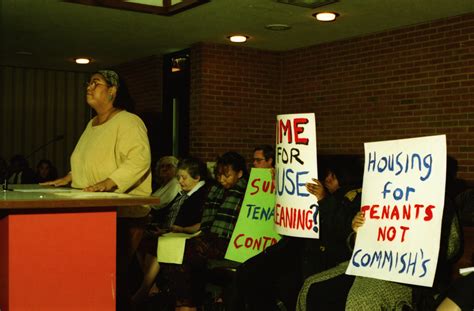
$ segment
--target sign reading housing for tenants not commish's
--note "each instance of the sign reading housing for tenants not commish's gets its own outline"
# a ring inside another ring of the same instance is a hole
[[[361,210],[365,215],[365,223],[359,228],[353,253],[346,274],[363,276],[410,284],[432,287],[437,265],[444,204],[446,168],[446,135],[426,137],[369,143],[365,143],[365,160]]]
[[[318,207],[316,198],[308,193],[305,186],[313,178],[317,178],[316,130],[315,115],[311,114],[298,114],[278,115],[276,127],[276,170],[275,174],[276,184],[276,200],[274,220],[277,232],[284,235],[315,238],[319,238]]]

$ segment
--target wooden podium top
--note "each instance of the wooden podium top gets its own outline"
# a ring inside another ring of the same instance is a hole
[[[150,196],[146,197],[140,196],[135,196],[110,192],[84,192],[79,189],[61,187],[41,186],[37,184],[29,184],[27,185],[9,185],[9,191],[4,191],[0,190],[0,211],[24,209],[37,209],[72,208],[103,207],[138,206],[141,205],[154,205],[159,203],[159,198]]]

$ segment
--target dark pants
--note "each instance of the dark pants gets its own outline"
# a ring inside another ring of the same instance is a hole
[[[300,257],[300,253],[296,243],[289,243],[283,240],[267,249],[263,252],[248,260],[238,267],[232,299],[233,310],[281,310],[285,308],[288,310],[295,310],[297,297],[303,281],[299,267]],[[282,308],[283,303],[285,307]]]
[[[116,293],[116,310],[120,311],[131,310],[130,302],[131,294],[137,289],[133,287],[133,276],[132,262],[143,235],[148,219],[147,217],[141,218],[117,218],[117,256],[116,267],[117,273],[116,280],[117,286]]]

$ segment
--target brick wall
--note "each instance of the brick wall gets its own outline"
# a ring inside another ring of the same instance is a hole
[[[149,57],[122,64],[115,68],[121,75],[127,84],[131,96],[134,100],[136,105],[136,110],[138,113],[151,112],[162,112],[162,67],[163,61],[162,57],[154,56]]]
[[[199,44],[192,47],[191,58],[191,90],[190,113],[190,152],[208,161],[214,160],[216,156],[226,151],[233,150],[241,153],[250,160],[252,151],[256,145],[264,143],[274,144],[274,119],[279,110],[280,90],[280,59],[278,53],[232,46],[208,44]]]
[[[202,43],[191,48],[190,152],[206,160],[213,160],[217,154],[233,149],[250,158],[252,149],[257,144],[274,142],[274,115],[281,113],[315,112],[317,117],[318,149],[319,154],[363,154],[363,142],[441,134],[447,134],[448,153],[459,160],[459,176],[474,183],[474,13],[424,24],[285,52],[273,52],[233,46]],[[138,67],[132,69],[144,90],[142,96],[156,87],[161,95],[161,75],[144,79],[153,67],[161,69],[161,59],[153,58],[128,64]],[[144,100],[140,104],[143,108],[157,109],[155,101]]]
[[[282,98],[280,113],[315,112],[317,117],[318,151],[323,154],[363,154],[363,142],[441,134],[447,134],[448,153],[459,160],[459,177],[474,181],[474,14],[463,16],[357,38],[289,51],[282,54]]]

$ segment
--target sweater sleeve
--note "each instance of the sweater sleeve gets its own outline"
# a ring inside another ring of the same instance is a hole
[[[150,172],[150,167],[151,159],[149,142],[145,125],[138,116],[131,115],[131,118],[125,120],[118,128],[117,142],[115,148],[115,155],[118,166],[116,170],[108,177],[118,185],[118,192],[126,192],[135,185],[141,183],[147,176]]]

